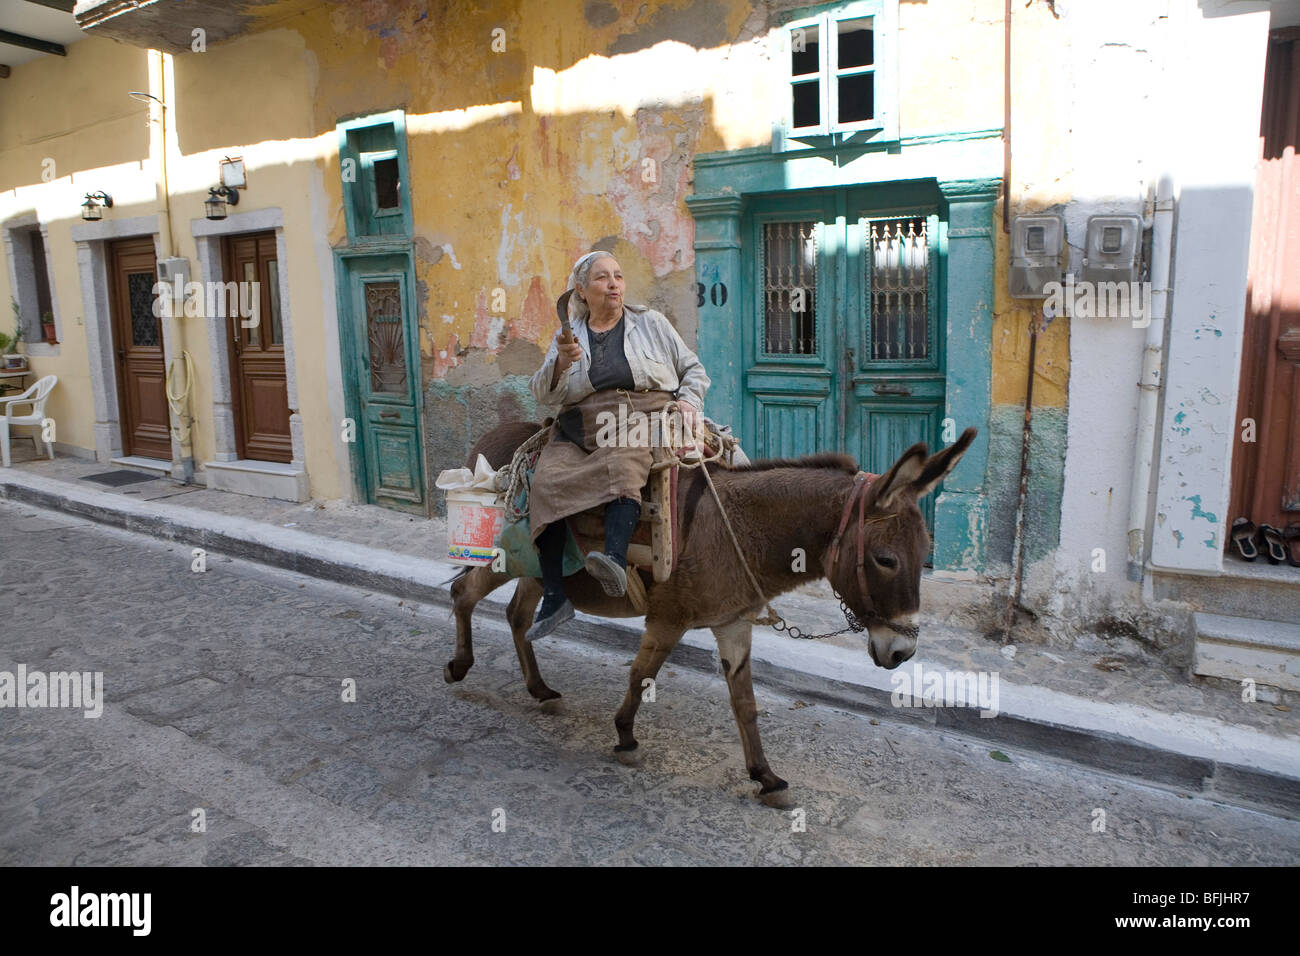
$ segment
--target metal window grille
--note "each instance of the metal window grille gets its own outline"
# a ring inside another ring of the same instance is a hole
[[[899,217],[868,220],[870,259],[870,313],[871,355],[873,360],[921,360],[929,357],[929,243],[927,218],[922,217]]]
[[[817,353],[815,296],[816,290],[817,247],[814,221],[765,223],[763,228],[764,322],[764,351],[768,354],[788,354],[809,355]]]

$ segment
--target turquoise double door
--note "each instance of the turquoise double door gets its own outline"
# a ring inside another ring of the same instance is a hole
[[[350,443],[353,475],[364,501],[427,516],[428,504],[424,474],[417,319],[412,298],[414,283],[410,252],[378,253],[351,250],[339,253],[338,264],[342,370],[347,411],[352,427],[346,421],[340,435]]]
[[[847,452],[868,472],[883,473],[907,447],[918,441],[940,448],[946,388],[942,312],[946,229],[938,214],[938,198],[919,188],[839,190],[752,200],[742,222],[742,344],[741,435],[750,457],[793,457],[827,451]],[[928,523],[933,529],[933,497],[921,502]]]

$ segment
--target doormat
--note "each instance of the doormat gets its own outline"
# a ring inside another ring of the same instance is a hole
[[[156,480],[157,475],[126,470],[120,470],[87,476],[82,476],[82,480],[89,481],[112,487],[147,481]]]

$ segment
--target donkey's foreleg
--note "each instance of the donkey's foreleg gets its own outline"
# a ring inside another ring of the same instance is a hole
[[[515,647],[528,691],[538,702],[559,699],[562,695],[548,687],[540,674],[532,644],[526,640],[526,634],[533,621],[536,610],[543,593],[542,582],[533,578],[520,578],[513,596],[507,607],[507,618],[509,622]]]
[[[685,628],[660,622],[648,621],[639,651],[630,668],[628,689],[624,700],[616,714],[615,721],[619,742],[615,747],[616,756],[623,763],[635,763],[637,758],[632,755],[638,745],[633,733],[634,720],[645,689],[643,684],[646,679],[654,679],[665,660],[681,638]]]
[[[757,706],[753,692],[750,662],[752,638],[752,625],[749,621],[739,620],[728,624],[712,628],[719,646],[721,664],[728,684],[733,712],[738,726],[747,767],[751,779],[761,783],[760,797],[786,790],[789,785],[771,770],[764,755],[757,725]],[[781,803],[781,798],[764,799],[768,803]]]
[[[474,567],[467,574],[456,579],[450,588],[457,628],[455,656],[444,668],[444,678],[447,683],[457,682],[463,679],[474,662],[472,646],[472,630],[471,619],[474,608],[481,599],[510,580],[508,575],[491,571],[489,567]]]

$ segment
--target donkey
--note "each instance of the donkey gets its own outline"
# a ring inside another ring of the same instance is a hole
[[[769,599],[807,582],[827,578],[857,619],[867,624],[870,656],[876,665],[891,670],[912,657],[917,645],[921,571],[931,542],[916,500],[931,492],[956,465],[977,434],[969,427],[955,443],[932,456],[923,442],[913,445],[882,475],[871,481],[846,454],[819,454],[796,459],[765,460],[732,469],[707,465],[747,563]],[[628,689],[614,720],[618,738],[614,756],[626,764],[640,763],[633,728],[645,678],[654,678],[686,629],[709,627],[715,635],[749,774],[760,785],[759,798],[773,806],[785,805],[787,783],[771,770],[760,743],[750,664],[752,625],[763,604],[745,572],[702,472],[683,470],[677,493],[684,496],[679,558],[669,580],[657,584],[643,571],[647,594],[644,635],[629,674]],[[447,683],[463,680],[473,663],[471,615],[479,600],[511,579],[485,566],[459,572],[451,588],[457,631],[455,656],[443,669]],[[521,578],[506,613],[528,692],[540,702],[561,697],[541,677],[532,645],[524,639],[543,591],[539,579]],[[626,597],[611,597],[583,570],[565,578],[565,590],[577,610],[605,617],[639,616]],[[482,453],[495,469],[509,464],[515,450],[541,427],[533,423],[506,423],[483,437],[469,454],[470,466]]]

